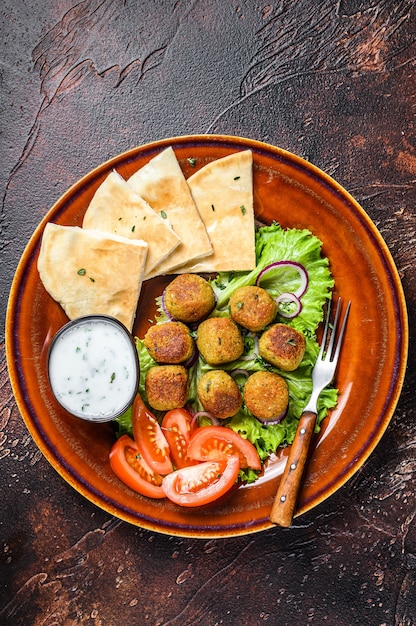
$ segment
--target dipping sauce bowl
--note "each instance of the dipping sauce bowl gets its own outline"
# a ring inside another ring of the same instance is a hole
[[[73,415],[87,421],[98,422],[110,421],[120,416],[133,402],[138,389],[139,377],[139,361],[133,338],[121,322],[112,317],[104,315],[89,315],[72,320],[61,328],[53,338],[48,350],[47,365],[49,382],[54,395],[61,406]]]

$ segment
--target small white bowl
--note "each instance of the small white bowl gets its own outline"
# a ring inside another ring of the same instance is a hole
[[[139,377],[139,362],[136,348],[133,338],[123,324],[113,317],[102,315],[88,315],[73,320],[62,327],[53,338],[48,351],[47,364],[49,382],[55,397],[61,406],[71,414],[84,420],[95,422],[106,422],[118,418],[133,402],[138,389]]]

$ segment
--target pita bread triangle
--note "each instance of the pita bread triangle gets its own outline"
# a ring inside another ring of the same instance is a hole
[[[124,324],[130,332],[132,329],[141,288],[148,245],[142,241],[133,241],[116,235],[70,226],[64,226],[48,223],[44,230],[38,262],[38,269],[42,283],[53,299],[60,303],[69,319],[91,314],[105,314],[114,317]]]
[[[212,161],[193,174],[187,181],[196,205],[204,223],[213,247],[213,254],[205,259],[189,262],[176,270],[177,273],[192,272],[242,271],[254,269],[256,265],[255,244],[255,228],[253,200],[252,151],[246,150]]]
[[[148,244],[148,251],[144,274],[144,278],[158,265],[167,258],[180,243],[180,239],[164,219],[150,207],[148,203],[136,193],[116,171],[112,171],[96,191],[88,207],[83,220],[83,228],[94,229],[122,236],[132,240],[145,240]]]
[[[199,214],[182,171],[171,146],[160,153],[134,174],[127,181],[131,188],[144,198],[153,209],[166,219],[181,240],[181,242],[169,256],[150,272],[149,277],[171,273],[178,267],[191,260],[206,257],[212,253],[212,246],[204,225]]]

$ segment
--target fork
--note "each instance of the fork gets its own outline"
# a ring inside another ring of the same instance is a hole
[[[335,342],[341,310],[341,299],[339,297],[332,329],[330,331],[330,324],[331,302],[328,300],[326,319],[320,349],[312,373],[312,393],[300,419],[285,468],[273,505],[270,516],[270,521],[282,527],[287,527],[291,525],[305,467],[308,457],[311,440],[314,432],[317,416],[317,402],[321,391],[332,382],[338,362],[350,308],[351,300],[347,305],[336,345]]]

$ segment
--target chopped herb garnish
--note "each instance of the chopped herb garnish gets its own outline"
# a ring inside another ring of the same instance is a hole
[[[134,232],[135,230],[135,225],[133,225],[131,229],[131,232]]]
[[[246,213],[246,209],[244,205],[241,205],[240,209],[241,209],[242,214],[245,215]]]
[[[189,164],[190,164],[191,167],[195,167],[196,159],[197,158],[192,157],[187,159]]]
[[[89,277],[89,279],[91,282],[95,282],[95,279],[91,277]]]
[[[162,210],[161,212],[161,216],[164,220],[165,218],[166,220],[167,216],[166,212]]]
[[[240,178],[240,176],[236,176],[235,178],[234,176],[234,180],[239,180]]]
[[[289,338],[286,342],[286,343],[295,347],[297,346],[297,343],[295,338]]]
[[[111,374],[110,383],[114,383],[113,382],[115,379],[115,372],[114,372]]]
[[[215,211],[215,208],[213,204],[211,205],[212,211]]]
[[[84,268],[80,268],[77,272],[78,275],[83,276],[86,274],[86,269]]]

